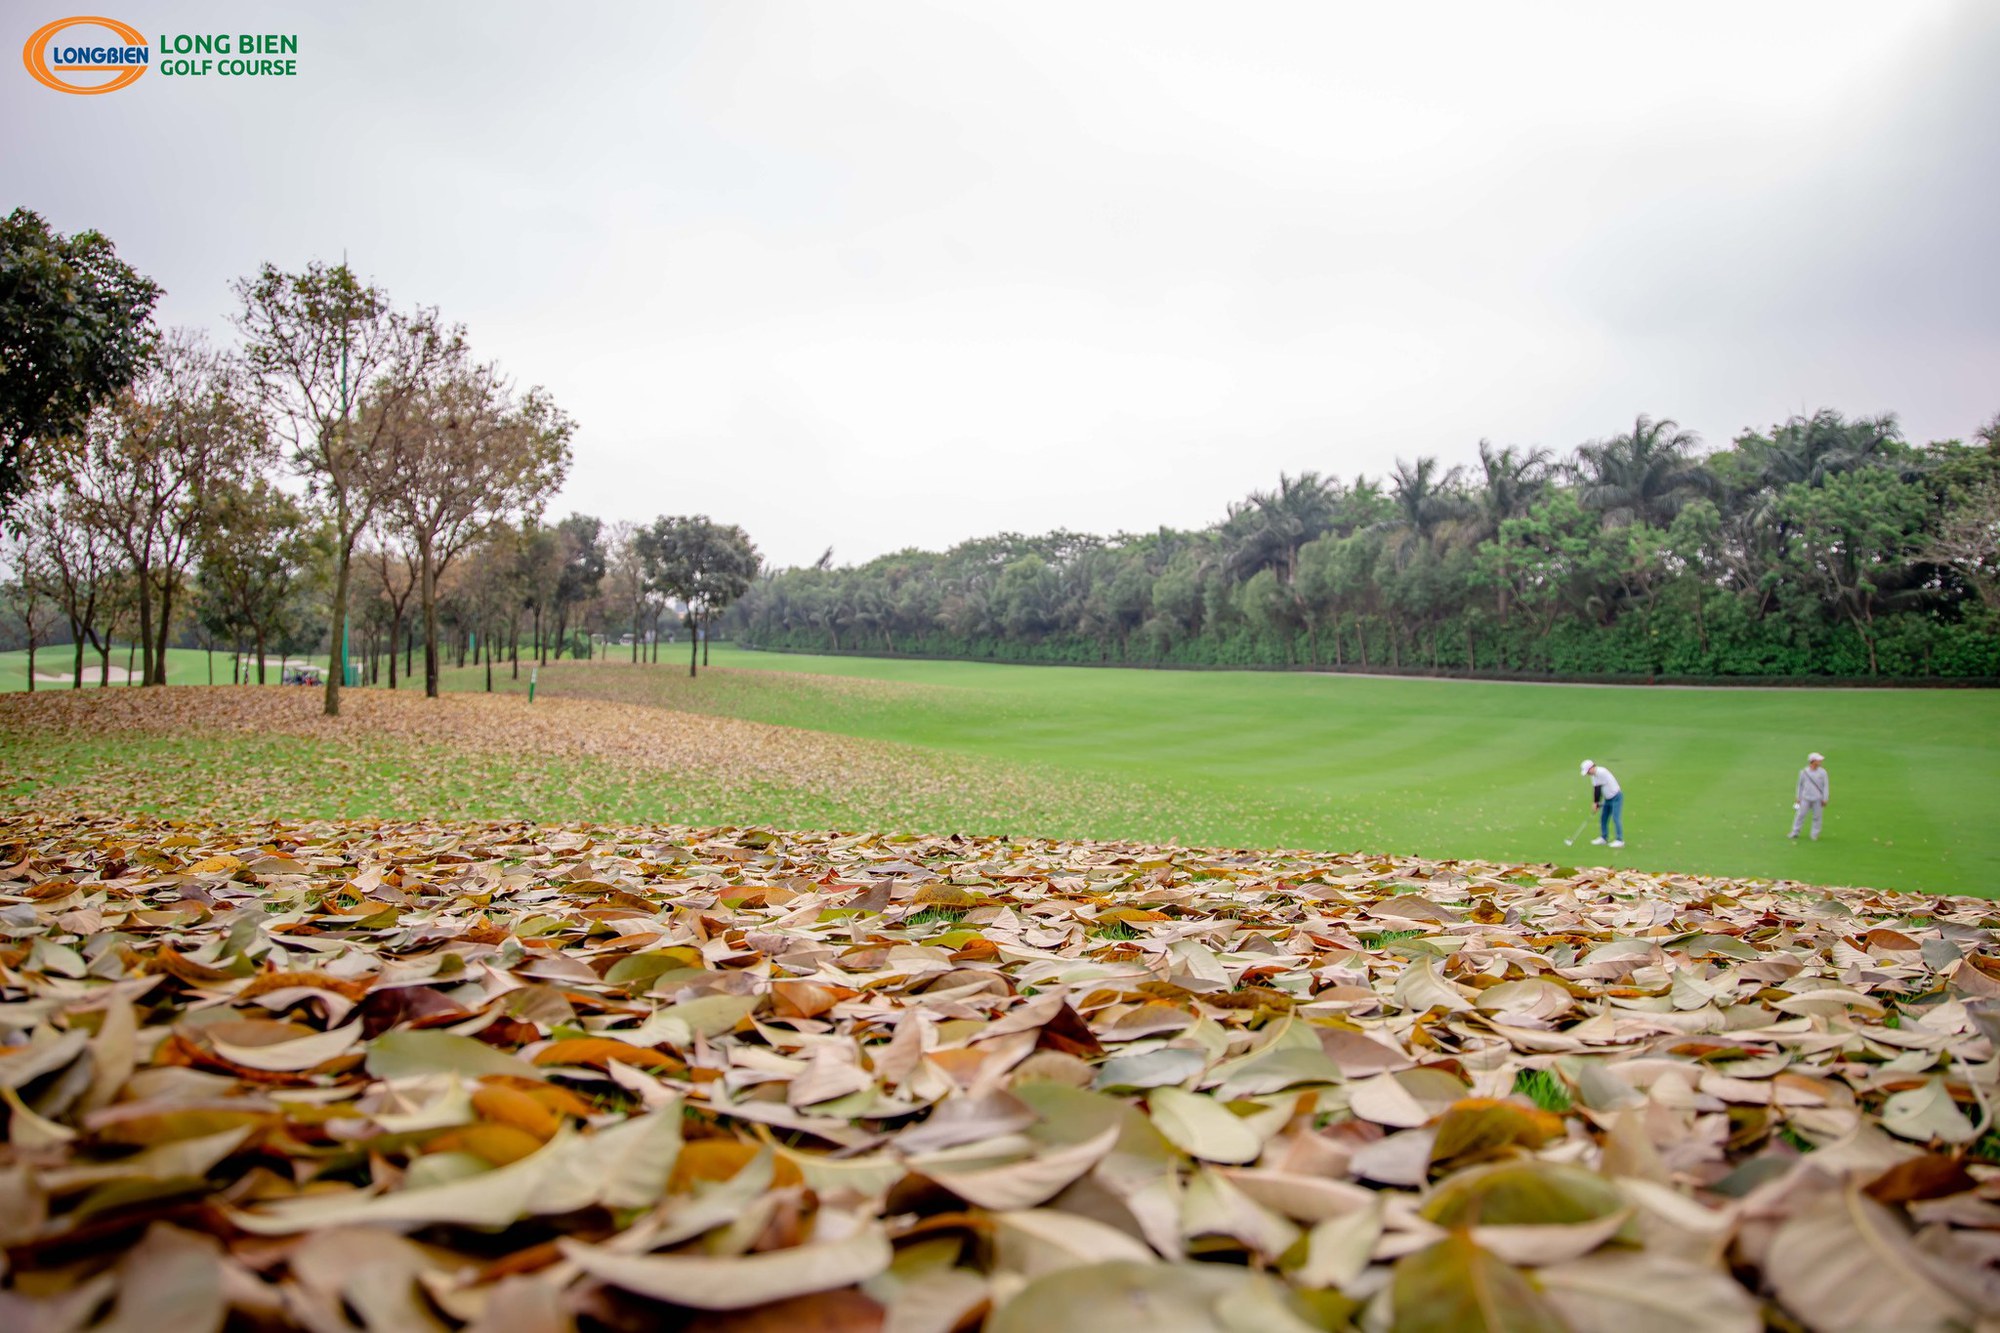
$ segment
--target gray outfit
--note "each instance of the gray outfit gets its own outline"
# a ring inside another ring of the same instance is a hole
[[[1809,765],[1800,771],[1795,793],[1796,811],[1789,837],[1796,839],[1804,823],[1810,815],[1810,836],[1816,841],[1821,833],[1824,806],[1830,798],[1830,780],[1826,769],[1822,767],[1816,770]]]

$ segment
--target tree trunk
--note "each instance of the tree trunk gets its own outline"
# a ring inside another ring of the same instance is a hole
[[[438,631],[436,611],[434,560],[428,541],[419,541],[420,596],[425,648],[425,697],[437,698],[439,694],[440,663],[437,636]]]
[[[173,591],[170,581],[160,589],[160,615],[157,630],[157,650],[155,654],[155,677],[150,683],[164,686],[168,683],[167,654],[170,632]]]
[[[136,580],[139,591],[139,639],[143,654],[142,684],[151,684],[153,674],[153,624],[152,587],[149,571],[138,571]],[[130,653],[128,648],[128,686],[131,682]]]
[[[697,665],[700,647],[700,637],[694,627],[694,618],[690,615],[689,620],[690,636],[690,678],[696,677],[697,672]]]
[[[343,528],[341,546],[337,556],[335,589],[330,626],[329,672],[325,683],[324,716],[339,716],[340,692],[344,674],[344,644],[341,631],[347,617],[353,540],[358,533],[358,525],[353,530]]]
[[[699,636],[702,649],[702,665],[705,667],[709,665],[709,650],[708,645],[712,624],[712,615],[705,615],[702,620]]]
[[[127,687],[134,685],[136,677],[135,664],[136,644],[128,639]]]
[[[519,652],[519,633],[518,612],[509,615],[509,640],[512,678],[518,680],[520,659]]]
[[[71,689],[80,689],[84,662],[84,636],[73,620],[72,623],[72,636],[74,648],[74,669]]]
[[[266,630],[260,622],[255,631],[255,639],[257,662],[257,682],[260,686],[266,683]]]
[[[26,689],[28,693],[34,693],[36,688],[35,675],[35,666],[37,635],[31,631],[28,636],[27,643],[27,684]]]

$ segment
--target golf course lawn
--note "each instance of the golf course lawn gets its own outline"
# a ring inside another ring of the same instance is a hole
[[[205,652],[200,649],[168,649],[168,684],[197,685],[212,683],[226,683],[230,680],[230,654],[226,651]],[[74,665],[73,649],[66,646],[38,648],[35,659],[36,691],[72,688],[69,677]],[[26,691],[28,684],[26,650],[0,651],[0,692]],[[137,657],[129,654],[121,641],[111,657],[111,685],[124,686],[128,659],[134,663],[133,670],[138,671]],[[95,651],[86,651],[83,675],[84,688],[97,688],[100,677],[100,661]],[[278,658],[274,653],[267,660],[267,671],[274,683],[279,673]],[[324,657],[316,659],[323,667]]]
[[[1989,691],[1702,689],[1538,685],[1249,672],[1195,672],[1017,666],[760,653],[717,645],[713,672],[691,683],[683,665],[553,664],[540,675],[542,691],[644,701],[1055,768],[1108,783],[1154,782],[1183,792],[1185,820],[1170,821],[1182,842],[1566,862],[1993,895],[1999,889],[2000,695]],[[1587,756],[1611,769],[1626,789],[1626,847],[1619,851],[1564,842],[1590,810],[1578,762]],[[1795,776],[1811,749],[1826,753],[1834,790],[1821,842],[1787,842]],[[788,673],[866,678],[889,688],[850,690],[784,687]],[[1095,836],[1130,836],[1129,817],[1110,810],[1090,825]],[[483,676],[467,670],[454,685],[483,685]]]
[[[337,753],[306,737],[201,731],[201,691],[175,695],[194,731],[130,736],[95,727],[59,739],[0,738],[0,769],[34,767],[41,783],[72,784],[79,802],[121,790],[135,806],[171,815],[195,793],[229,793],[228,812],[288,816],[585,819],[601,822],[705,822],[1177,841],[1190,845],[1344,851],[1636,868],[2000,896],[2000,833],[1991,814],[2000,785],[2000,693],[1987,691],[1687,689],[1506,684],[1285,673],[1062,668],[773,654],[716,646],[712,669],[690,681],[683,657],[642,667],[621,659],[553,663],[539,672],[539,698],[606,702],[790,726],[891,746],[867,759],[865,782],[763,775],[751,755],[701,773],[662,758],[622,769],[572,754],[514,747],[508,723],[472,748],[440,727],[393,732]],[[1612,770],[1626,789],[1626,848],[1591,847],[1594,822],[1565,847],[1590,809],[1577,762],[1589,756]],[[1787,842],[1794,777],[1812,749],[1827,753],[1835,796],[1822,842]],[[200,652],[170,660],[177,683],[207,679]],[[485,690],[483,668],[447,671],[453,693]],[[497,692],[526,694],[529,670],[516,681],[504,666],[494,672]]]

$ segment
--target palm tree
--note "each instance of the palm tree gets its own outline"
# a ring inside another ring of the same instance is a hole
[[[1630,433],[1579,446],[1576,468],[1582,505],[1600,513],[1607,524],[1619,525],[1640,522],[1665,527],[1688,498],[1714,490],[1714,476],[1695,453],[1700,439],[1670,419],[1655,421],[1641,413]]]
[[[1513,446],[1496,449],[1483,438],[1478,445],[1483,477],[1473,497],[1477,513],[1479,540],[1486,541],[1496,537],[1504,521],[1526,515],[1547,487],[1553,454],[1546,447],[1521,450]]]
[[[1796,483],[1818,488],[1831,476],[1886,462],[1902,436],[1895,414],[1846,421],[1836,409],[1821,409],[1810,416],[1792,416],[1767,440],[1755,436],[1743,441],[1744,452],[1749,455],[1761,485],[1771,492]]]
[[[1470,507],[1461,487],[1462,468],[1454,467],[1440,474],[1440,461],[1434,457],[1419,457],[1413,466],[1398,459],[1390,483],[1390,497],[1395,507],[1395,514],[1388,522],[1389,529],[1401,534],[1403,545],[1413,539],[1421,547],[1431,547],[1448,526],[1469,515]]]
[[[1242,582],[1263,568],[1276,569],[1282,582],[1289,585],[1296,580],[1298,549],[1333,528],[1340,501],[1339,483],[1333,478],[1322,478],[1317,472],[1307,471],[1293,477],[1281,473],[1278,490],[1253,492],[1247,501],[1231,505],[1223,530],[1230,546],[1228,565],[1232,577]]]

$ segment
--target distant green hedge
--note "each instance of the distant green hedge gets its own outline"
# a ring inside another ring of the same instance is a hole
[[[1369,627],[1365,669],[1355,622],[1343,623],[1342,668],[1354,671],[1521,679],[1707,682],[1766,680],[1878,683],[2000,680],[2000,629],[1991,620],[1946,622],[1908,613],[1877,622],[1877,675],[1870,677],[1866,644],[1853,625],[1752,619],[1734,598],[1717,598],[1705,611],[1705,642],[1687,612],[1662,609],[1649,625],[1630,617],[1608,627],[1561,621],[1544,633],[1516,626],[1506,633],[1474,623],[1469,655],[1465,622],[1448,620],[1437,629],[1435,666],[1428,634],[1413,652],[1407,638],[1398,652],[1381,626]],[[1122,645],[1062,634],[1027,640],[998,637],[963,638],[942,633],[895,636],[893,649],[878,636],[858,645],[849,634],[837,648],[824,631],[738,633],[743,646],[797,652],[1042,664],[1273,669],[1333,668],[1330,631],[1322,631],[1320,656],[1312,661],[1304,633],[1290,640],[1241,626],[1231,632],[1157,646],[1136,635]]]

